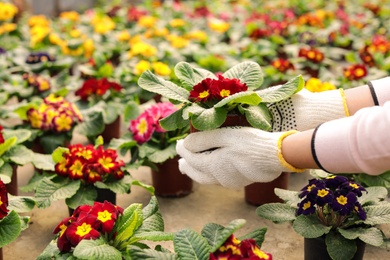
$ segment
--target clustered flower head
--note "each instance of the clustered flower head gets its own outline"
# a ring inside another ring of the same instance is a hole
[[[8,3],[4,3],[0,2],[0,21],[7,21],[12,19],[18,12],[18,10],[16,6],[12,4]]]
[[[279,71],[282,72],[286,72],[288,70],[294,70],[294,66],[289,60],[281,58],[277,58],[271,62],[271,65]]]
[[[350,65],[344,69],[343,73],[345,77],[346,78],[351,81],[355,80],[359,80],[367,76],[368,71],[367,70],[366,66],[363,64],[354,64]]]
[[[121,207],[114,205],[106,201],[103,203],[95,201],[93,206],[89,205],[82,205],[76,208],[72,216],[62,220],[53,231],[54,234],[58,234],[57,241],[57,246],[61,252],[69,252],[71,249],[79,244],[81,240],[88,240],[92,239],[94,240],[102,236],[106,237],[110,240],[115,238],[115,233],[114,228],[116,220],[123,214],[123,210]]]
[[[56,61],[56,58],[52,55],[49,54],[45,52],[39,52],[37,53],[30,53],[26,59],[26,63],[29,64],[35,64],[43,62],[51,62]]]
[[[125,165],[123,161],[117,158],[118,157],[117,152],[113,149],[104,149],[101,145],[96,148],[91,144],[84,146],[80,144],[68,145],[68,151],[62,154],[62,159],[55,166],[56,173],[61,176],[67,177],[74,180],[80,179],[86,183],[90,183],[92,184],[98,181],[103,182],[112,176],[116,179],[121,179],[124,177],[124,173],[121,167]]]
[[[98,79],[92,78],[85,81],[84,82],[81,88],[78,89],[75,93],[75,95],[79,96],[83,100],[87,100],[90,96],[94,95],[99,96],[104,96],[107,92],[108,91],[116,91],[118,92],[122,90],[122,86],[116,82],[112,82],[110,81],[106,78]]]
[[[129,131],[131,131],[133,135],[135,141],[139,144],[145,143],[151,139],[154,133],[164,133],[167,131],[160,126],[159,120],[168,116],[174,112],[178,109],[176,106],[169,102],[160,102],[155,105],[151,106],[138,116],[135,120],[131,120],[129,127]]]
[[[24,79],[28,87],[32,87],[38,92],[44,92],[48,90],[50,90],[51,86],[50,81],[42,76],[37,74],[33,74],[25,73],[23,75],[23,79]]]
[[[0,144],[4,143],[5,139],[4,140],[3,131],[2,133],[3,129],[3,127],[4,126],[0,125]]]
[[[60,96],[55,96],[54,94],[50,94],[48,97],[44,98],[42,103],[36,108],[30,108],[27,112],[27,120],[33,128],[35,128],[47,131],[62,132],[67,132],[78,122],[82,122],[82,116],[78,108],[73,104],[65,100],[65,98]]]
[[[206,78],[196,85],[193,88],[190,92],[189,98],[195,102],[199,102],[201,103],[208,104],[215,103],[225,98],[237,93],[248,90],[246,83],[241,83],[239,79],[232,78],[226,78],[221,75],[218,75],[218,79]]]
[[[345,220],[350,217],[356,216],[362,220],[366,220],[366,214],[358,200],[358,197],[362,196],[362,192],[367,190],[359,184],[354,182],[343,176],[330,176],[324,179],[313,179],[309,180],[309,184],[304,187],[299,195],[302,200],[298,205],[297,215],[308,215],[315,214],[324,225],[336,227],[342,226]]]
[[[299,57],[303,57],[310,61],[314,63],[321,63],[324,59],[324,55],[320,50],[313,48],[301,48],[299,51],[298,55]]]
[[[9,210],[7,209],[8,205],[8,193],[6,187],[6,186],[2,180],[0,178],[0,220],[4,218],[4,217],[8,215]]]
[[[232,234],[219,249],[215,252],[210,254],[209,260],[241,260],[245,259],[256,260],[272,260],[272,255],[261,250],[257,245],[254,239],[247,239],[240,241]]]

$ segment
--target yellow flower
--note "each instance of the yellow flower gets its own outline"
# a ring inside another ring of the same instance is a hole
[[[185,25],[187,23],[182,19],[180,19],[176,18],[178,19],[173,19],[169,22],[170,26],[175,27],[181,27]]]
[[[95,49],[95,47],[94,43],[92,39],[87,39],[84,43],[83,45],[84,49],[84,57],[89,58],[92,56]]]
[[[0,21],[6,21],[12,19],[18,12],[18,10],[16,6],[12,4],[8,3],[0,3]]]
[[[168,29],[164,27],[165,28],[156,28],[154,31],[154,35],[158,37],[167,36],[169,34],[169,30]]]
[[[51,30],[49,27],[43,26],[35,26],[30,29],[30,36],[31,34],[30,42],[31,46],[35,46],[37,44],[41,42],[45,39],[45,37],[49,35]]]
[[[28,21],[28,25],[31,27],[38,26],[44,26],[48,27],[50,25],[50,21],[45,17],[47,16],[41,15],[33,15],[35,16],[31,16]]]
[[[104,34],[115,29],[116,25],[114,21],[109,17],[108,16],[104,16],[104,17],[96,19],[93,23],[95,32],[100,34]]]
[[[117,40],[120,41],[129,41],[131,37],[130,33],[126,30],[124,30],[120,31],[117,35]]]
[[[174,35],[169,35],[167,38],[169,42],[170,42],[172,46],[179,49],[182,48],[186,47],[189,43],[189,41],[185,38],[180,36]]]
[[[143,16],[138,20],[137,24],[142,27],[148,28],[152,28],[155,24],[157,22],[157,18],[152,16]]]
[[[316,78],[310,78],[306,83],[305,88],[310,91],[313,92],[319,92],[336,89],[336,87],[332,84],[328,82],[322,82],[320,79]]]
[[[82,34],[80,31],[81,30],[73,29],[69,31],[69,36],[73,38],[80,38]]]
[[[134,74],[139,75],[140,75],[145,71],[150,69],[151,67],[151,66],[150,62],[149,62],[145,60],[142,60],[138,62],[135,66],[134,70]]]
[[[189,32],[184,35],[185,38],[192,40],[198,40],[202,42],[206,42],[208,37],[205,31],[199,30],[195,30],[190,32]]]
[[[136,42],[136,43],[132,45],[130,50],[129,51],[129,56],[131,57],[139,55],[146,57],[151,57],[156,55],[157,53],[157,48],[147,43],[143,42]]]
[[[213,19],[208,21],[208,26],[211,30],[222,33],[226,32],[230,27],[230,25],[228,23],[218,19]]]
[[[49,39],[50,43],[54,44],[55,45],[61,45],[62,41],[63,42],[61,38],[55,33],[50,33],[49,35]]]
[[[69,12],[64,12],[60,13],[59,17],[63,19],[67,19],[75,22],[79,20],[80,18],[80,17],[79,13],[78,13],[74,11],[67,11]]]
[[[170,75],[171,71],[170,67],[166,64],[162,62],[153,62],[152,66],[155,73],[162,76],[166,76]]]
[[[5,23],[1,26],[0,27],[0,35],[4,33],[12,32],[12,31],[16,30],[17,26],[15,23]]]

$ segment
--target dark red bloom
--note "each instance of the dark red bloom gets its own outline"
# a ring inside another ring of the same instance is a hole
[[[0,144],[4,143],[5,140],[2,132],[3,128],[0,124]]]
[[[304,49],[306,48],[301,48],[299,51],[298,56],[306,58],[306,59],[315,63],[319,63],[323,61],[324,59],[324,54],[319,50],[314,48]]]
[[[290,69],[294,70],[294,65],[289,61],[285,59],[279,58],[272,61],[271,65],[279,71],[283,73]]]
[[[8,205],[8,193],[6,187],[6,186],[0,178],[0,220],[4,218],[4,217],[8,215],[9,210],[7,209]]]
[[[351,65],[344,69],[344,75],[349,81],[358,80],[364,78],[367,74],[367,69],[365,65],[363,64],[353,64],[355,65]]]
[[[104,203],[96,202],[94,204],[90,212],[91,215],[95,216],[97,220],[100,224],[101,225],[99,229],[102,232],[107,233],[111,233],[112,230],[119,215],[124,210],[120,211],[118,207],[106,201]]]
[[[122,90],[122,86],[118,83],[109,81],[107,78],[100,79],[90,78],[92,79],[87,79],[79,89],[75,91],[75,95],[79,96],[82,100],[86,100],[92,95],[102,96],[109,90],[118,92]]]

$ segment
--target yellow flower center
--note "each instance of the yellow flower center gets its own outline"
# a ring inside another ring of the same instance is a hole
[[[81,237],[83,237],[91,232],[92,228],[90,224],[84,223],[83,224],[77,227],[77,229],[76,234],[80,236]]]
[[[343,205],[347,204],[348,200],[347,197],[340,195],[342,196],[337,197],[337,200],[339,204]]]
[[[231,96],[230,95],[230,90],[224,89],[220,91],[220,96],[224,98],[225,97]]]
[[[199,94],[199,98],[203,98],[201,99],[208,97],[209,95],[209,91],[205,90],[207,91],[204,91],[200,93]]]
[[[144,119],[140,120],[140,121],[137,127],[140,134],[142,135],[147,131],[148,127],[147,123],[145,119]]]
[[[98,215],[97,219],[104,223],[105,222],[111,220],[112,220],[112,214],[106,210],[105,211],[99,212]]]
[[[303,209],[306,210],[311,207],[311,202],[309,201],[305,203],[304,202]]]
[[[317,194],[319,197],[326,197],[324,196],[328,195],[329,192],[327,190],[323,189],[322,189],[318,191]]]

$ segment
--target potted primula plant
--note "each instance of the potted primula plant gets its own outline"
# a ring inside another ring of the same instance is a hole
[[[161,126],[167,130],[172,130],[185,127],[191,124],[196,130],[211,130],[222,126],[229,115],[234,114],[243,115],[251,126],[265,130],[271,130],[272,126],[272,118],[266,104],[280,101],[289,97],[300,90],[304,87],[304,82],[301,76],[297,76],[286,83],[274,88],[262,89],[263,77],[262,69],[256,62],[248,61],[244,61],[234,66],[222,74],[215,74],[207,70],[201,68],[197,68],[186,62],[180,62],[174,67],[175,74],[182,84],[180,86],[157,76],[147,70],[140,77],[138,81],[139,86],[145,90],[159,94],[169,99],[172,103],[181,104],[180,109],[174,113],[160,121]]]
[[[25,213],[31,211],[35,206],[35,202],[33,198],[25,196],[14,196],[8,193],[6,186],[0,177],[0,238],[0,257],[2,260],[2,248],[9,244],[17,238],[21,233],[24,230],[29,226],[30,216],[22,216],[18,213]]]
[[[92,205],[83,205],[77,208],[71,216],[62,220],[54,229],[55,237],[37,259],[61,259],[74,257],[78,259],[110,259],[114,260],[129,259],[198,259],[202,260],[227,258],[232,259],[245,259],[272,260],[272,255],[264,252],[260,249],[267,228],[259,228],[246,235],[236,238],[233,233],[245,224],[245,220],[241,219],[234,220],[225,227],[215,223],[209,223],[205,225],[200,234],[190,229],[186,228],[174,233],[164,231],[164,223],[156,197],[152,196],[148,205],[144,209],[142,204],[136,203],[132,204],[125,209],[108,202],[96,202]],[[173,241],[174,253],[160,245],[150,248],[150,242],[157,243],[163,241]],[[76,232],[82,228],[86,232]]]
[[[180,197],[189,194],[192,190],[192,181],[188,176],[181,174],[178,168],[178,159],[176,151],[176,141],[184,137],[188,134],[189,129],[188,127],[167,131],[161,127],[159,121],[177,111],[178,107],[169,102],[160,102],[153,104],[144,104],[145,109],[134,119],[130,120],[128,130],[130,131],[118,139],[114,139],[109,146],[119,150],[121,154],[125,154],[130,150],[130,160],[129,164],[135,167],[144,166],[150,167],[152,171],[152,180],[156,195],[168,197],[171,196]]]
[[[36,172],[27,185],[22,188],[26,191],[35,190],[35,197],[37,202],[37,206],[44,208],[50,206],[53,201],[64,199],[70,211],[78,206],[85,204],[91,205],[96,201],[103,201],[107,198],[116,203],[116,194],[121,194],[130,193],[130,188],[132,184],[142,186],[153,194],[153,188],[138,181],[132,178],[125,166],[123,160],[119,158],[115,150],[111,149],[107,149],[103,147],[103,139],[99,137],[94,145],[73,144],[66,147],[58,147],[52,154],[52,171],[40,173]]]
[[[301,191],[293,191],[277,189],[276,194],[286,202],[284,203],[271,203],[263,205],[257,208],[256,213],[261,217],[277,223],[290,222],[294,230],[304,237],[304,247],[305,259],[331,259],[335,260],[362,259],[366,244],[379,247],[388,247],[389,242],[384,233],[378,225],[390,223],[390,204],[387,200],[387,190],[383,187],[369,187],[365,188],[359,184],[342,175],[328,175],[322,179],[319,173],[316,178],[311,179]]]
[[[51,154],[57,147],[69,144],[73,136],[73,131],[75,126],[82,121],[82,116],[77,106],[67,100],[62,96],[57,95],[53,93],[43,99],[37,99],[27,103],[21,103],[14,111],[24,123],[21,124],[14,127],[18,129],[27,129],[31,132],[31,136],[29,140],[29,146],[34,152],[41,153]]]

